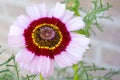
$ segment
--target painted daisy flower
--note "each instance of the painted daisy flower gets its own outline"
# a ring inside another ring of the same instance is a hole
[[[26,8],[27,12],[28,15],[20,15],[10,28],[8,41],[9,45],[16,47],[21,47],[21,46],[25,47],[16,55],[16,61],[21,65],[19,66],[28,71],[29,71],[34,74],[42,74],[43,77],[47,77],[51,75],[53,73],[54,67],[54,60],[60,67],[64,67],[71,66],[82,60],[83,56],[83,53],[88,49],[89,39],[87,38],[83,35],[75,33],[74,31],[84,28],[85,23],[83,22],[82,18],[78,16],[74,16],[74,12],[65,9],[66,7],[66,5],[58,2],[55,7],[55,8],[48,11],[47,12],[45,4],[33,5],[29,7]]]

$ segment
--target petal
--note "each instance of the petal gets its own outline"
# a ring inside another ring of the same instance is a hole
[[[60,67],[66,67],[67,65],[67,63],[66,63],[60,53],[59,55],[57,55],[55,56],[55,60]]]
[[[65,52],[62,54],[65,58],[65,60],[66,58],[68,62],[72,64],[68,65],[68,66],[72,66],[72,65],[77,63],[79,60],[80,59],[78,59],[69,53],[68,52]]]
[[[65,23],[66,23],[73,17],[74,13],[73,11],[66,10],[61,18],[62,22]]]
[[[45,4],[41,4],[39,5],[35,5],[27,7],[26,10],[28,14],[31,19],[36,20],[42,17],[46,17],[47,13]]]
[[[74,56],[72,57],[74,57],[78,60],[80,61],[82,58],[84,53],[83,52],[82,50],[81,52],[81,48],[76,44],[71,43],[67,46],[66,51],[67,52],[72,55]]]
[[[24,49],[20,51],[16,56],[16,60],[21,66],[20,67],[27,70],[28,71],[34,74],[41,74],[44,76],[42,77],[47,77],[51,75],[52,75],[54,69],[53,68],[53,59],[52,61],[49,57],[43,56],[35,56],[34,53],[29,52],[27,49]]]
[[[27,66],[29,67],[28,70],[29,71],[34,74],[38,74],[37,73],[38,68],[36,67],[38,64],[38,56],[35,56],[32,60],[30,64]],[[25,65],[26,65],[26,64],[25,63]]]
[[[75,64],[80,60],[78,59],[74,56],[69,53],[68,53],[64,51],[59,55],[56,55],[55,58],[56,63],[57,62],[60,67],[64,67],[71,66],[74,64]]]
[[[82,60],[84,52],[85,52],[87,48],[90,48],[88,47],[89,43],[90,40],[83,35],[82,35],[75,33],[71,32],[70,34],[71,36],[71,40],[69,44],[66,49],[67,52],[75,57],[77,60],[78,61]]]
[[[48,15],[46,16],[51,18],[53,13],[53,9],[49,9],[51,10],[48,10],[47,14]]]
[[[79,34],[72,32],[70,34],[72,38],[71,37],[73,44],[75,42],[76,43],[83,48],[89,49],[88,44],[89,46],[90,41],[91,40],[86,37],[84,36],[86,35]]]
[[[62,17],[64,13],[66,5],[65,7],[65,4],[62,4],[58,2],[55,7],[53,13],[53,17],[58,18]]]
[[[33,73],[33,74],[42,74],[42,75],[49,75],[47,74],[50,68],[50,59],[48,57],[44,57],[44,56],[39,57],[37,56],[33,58],[33,60],[31,61],[31,63],[29,64],[28,68],[29,67],[27,70],[30,71],[31,73]],[[39,62],[39,61],[41,61]],[[40,63],[41,62],[41,63]],[[39,68],[40,67],[40,68]]]
[[[41,17],[46,17],[47,16],[47,12],[45,4],[40,4],[39,7],[39,9]]]
[[[34,54],[29,51],[25,48],[22,50],[16,55],[15,60],[20,64],[24,64],[24,66],[30,63],[34,57]]]
[[[74,31],[84,28],[85,24],[82,19],[81,17],[76,17],[72,19],[66,24],[67,29],[70,31]]]
[[[54,62],[53,64],[54,60],[50,60],[50,67],[48,72],[47,73],[43,73],[42,75],[44,78],[49,77],[53,74],[54,70]]]
[[[71,66],[72,65],[70,61],[67,59],[69,58],[64,55],[67,54],[67,53],[63,51],[61,54],[61,58],[63,59],[65,63],[64,67],[69,66]]]
[[[31,5],[33,6],[26,7],[26,10],[28,14],[31,19],[35,20],[39,18],[40,18],[40,14],[38,5]]]
[[[42,71],[41,69],[42,73],[42,74],[46,73],[44,74],[48,73],[48,72],[50,68],[50,59],[51,58],[47,57],[44,56],[42,60],[43,60],[42,64],[43,62],[42,67]]]
[[[12,35],[14,36],[10,35],[8,37],[8,45],[14,47],[18,47],[25,46],[25,40],[23,35]]]
[[[54,70],[54,60],[51,60],[50,63],[50,68],[47,74],[49,75],[47,76],[51,76],[53,74]],[[47,77],[46,75],[45,77]]]
[[[41,73],[43,77],[48,77],[53,74],[54,69],[53,64],[53,60],[52,60],[48,57],[43,56],[39,56],[38,63],[37,65],[36,65],[38,69],[38,73],[40,74]]]
[[[25,30],[15,25],[11,25],[13,26],[10,26],[10,30],[8,34],[9,35],[22,35],[24,31]]]
[[[27,28],[32,21],[29,17],[24,15],[21,15],[17,17],[17,21],[14,23],[17,27],[22,28],[23,28],[23,30]]]
[[[42,71],[43,58],[43,56],[39,56],[38,62],[39,62],[37,66],[38,68],[38,73],[41,73]]]

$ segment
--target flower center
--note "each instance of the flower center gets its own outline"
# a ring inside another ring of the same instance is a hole
[[[69,31],[67,29],[65,24],[61,22],[62,21],[58,19],[53,17],[52,18],[44,17],[45,18],[41,18],[30,23],[27,29],[25,29],[23,34],[25,38],[25,44],[27,49],[31,52],[38,56],[42,56],[40,55],[50,57],[52,59],[54,59],[54,56],[59,54],[63,51],[65,51],[71,40],[71,37]]]
[[[47,26],[43,26],[45,27],[39,28],[39,34],[42,39],[46,40],[50,40],[55,37],[55,31],[51,28]]]
[[[62,35],[58,27],[52,24],[47,24],[45,23],[37,26],[36,26],[32,33],[32,37],[34,44],[35,44],[40,48],[44,48],[52,50],[53,49],[57,47],[57,45],[58,47],[62,40]]]

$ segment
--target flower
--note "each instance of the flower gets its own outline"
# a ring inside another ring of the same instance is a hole
[[[82,18],[78,16],[74,16],[74,12],[70,11],[65,9],[66,5],[58,2],[55,7],[55,8],[48,11],[47,12],[45,4],[43,4],[33,5],[26,8],[27,12],[28,15],[22,15],[18,16],[17,20],[10,26],[10,28],[8,40],[8,44],[14,47],[24,47],[16,56],[16,60],[20,65],[20,67],[35,74],[42,74],[43,77],[46,77],[51,76],[54,70],[54,60],[60,67],[64,67],[71,66],[82,60],[83,56],[83,53],[88,49],[89,39],[85,37],[85,35],[75,33],[74,31],[84,28],[85,23],[83,22]]]

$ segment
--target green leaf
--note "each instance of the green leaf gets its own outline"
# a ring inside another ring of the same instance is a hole
[[[12,55],[8,60],[1,64],[0,65],[1,66],[2,66],[10,62],[13,58]]]
[[[5,70],[1,70],[0,73],[10,72],[9,71],[8,69],[7,69]]]
[[[99,15],[103,16],[100,18],[102,19],[103,17],[105,19],[104,15],[103,14],[101,15],[101,13],[103,13],[108,10],[112,7],[109,3],[103,3],[103,0],[96,0],[92,1],[94,7],[87,12],[86,11],[86,15],[83,20],[84,20],[84,21],[86,25],[85,26],[85,30],[84,28],[85,32],[85,35],[88,37],[90,37],[91,26],[93,29],[93,25],[94,25],[101,31],[103,31],[102,26],[99,24],[98,19],[100,19],[98,16]],[[96,33],[95,32],[95,31],[92,30],[92,32]],[[105,18],[107,19],[108,19],[110,18]]]
[[[84,34],[85,36],[85,30],[81,29],[75,32],[79,34]]]

